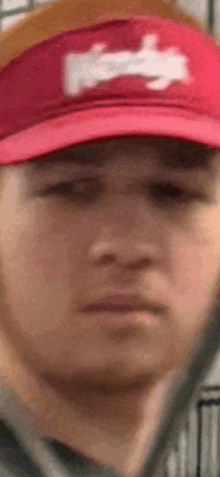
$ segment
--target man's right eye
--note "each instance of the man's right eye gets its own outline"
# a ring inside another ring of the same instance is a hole
[[[89,179],[82,179],[84,180],[72,181],[67,181],[61,182],[51,186],[44,188],[40,193],[40,197],[46,197],[52,195],[56,196],[60,196],[72,200],[82,199],[85,201],[89,201],[93,199],[97,194],[100,189],[96,181]]]
[[[71,182],[61,182],[61,183],[48,187],[43,190],[40,195],[44,196],[53,195],[68,195],[72,193],[73,185],[73,183]]]

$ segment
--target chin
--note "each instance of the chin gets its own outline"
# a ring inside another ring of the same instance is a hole
[[[57,370],[43,371],[42,376],[43,381],[55,391],[62,395],[69,400],[74,399],[74,396],[85,393],[99,392],[101,393],[128,392],[137,391],[146,388],[152,380],[164,375],[172,369],[171,363],[166,362],[166,360],[156,359],[148,361],[139,359],[135,360],[134,359],[120,360],[115,360],[114,363],[110,361],[98,366],[93,367],[88,365],[80,366],[78,370],[72,371],[64,369],[57,372]]]

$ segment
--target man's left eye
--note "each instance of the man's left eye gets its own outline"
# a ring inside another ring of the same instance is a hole
[[[168,204],[172,202],[183,203],[189,203],[196,199],[196,194],[184,189],[174,185],[170,183],[154,183],[156,184],[152,184],[150,190],[151,190],[151,194],[156,201],[163,203],[168,203]]]

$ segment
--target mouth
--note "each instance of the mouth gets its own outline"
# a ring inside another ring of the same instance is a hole
[[[159,312],[153,308],[141,310],[137,308],[129,306],[108,306],[94,305],[89,307],[85,313],[88,317],[88,319],[95,320],[96,326],[99,325],[103,326],[106,331],[116,332],[124,335],[125,332],[127,338],[135,339],[137,336],[146,339],[146,331],[157,331],[163,324],[164,320]]]
[[[106,295],[89,304],[81,310],[90,318],[96,320],[100,321],[108,327],[112,328],[123,329],[128,327],[132,330],[140,328],[142,331],[146,328],[155,329],[155,327],[161,326],[166,308],[160,303],[148,300],[139,294],[129,294],[125,295]]]
[[[145,328],[146,326],[151,328],[156,326],[161,325],[165,309],[161,304],[144,300],[140,295],[113,295],[107,296],[91,303],[82,310],[88,316],[92,319],[97,319],[106,324],[107,327],[122,328],[129,326],[133,331],[135,327],[140,326]]]
[[[158,314],[162,310],[155,306],[141,307],[135,307],[127,305],[123,305],[103,304],[94,304],[89,306],[84,309],[85,312],[96,313],[101,313],[105,312],[112,313],[123,313],[136,312],[134,313],[143,312],[148,312],[156,314]]]

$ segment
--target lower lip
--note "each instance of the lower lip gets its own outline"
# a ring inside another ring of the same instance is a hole
[[[109,325],[118,326],[118,327],[130,325],[135,326],[139,324],[147,326],[158,326],[161,322],[161,313],[155,313],[148,311],[137,311],[133,310],[129,311],[120,311],[114,310],[116,311],[101,310],[103,311],[96,311],[86,312],[86,314],[92,317],[92,318],[107,322]]]

